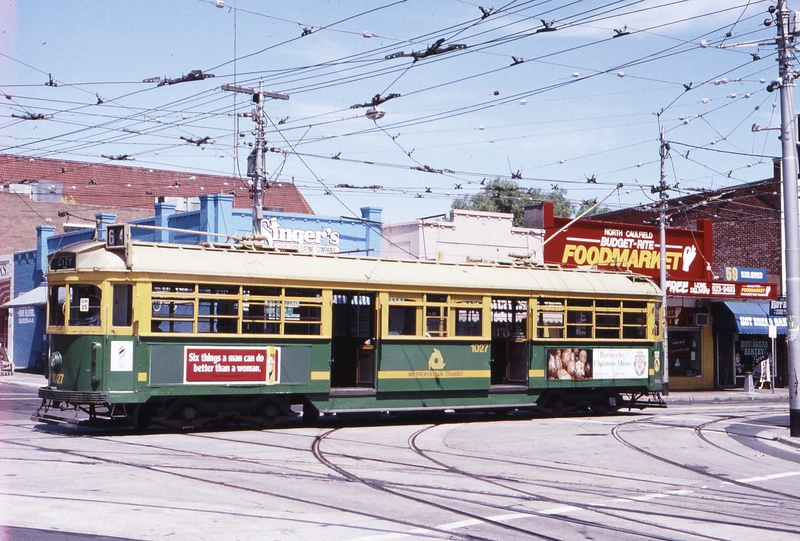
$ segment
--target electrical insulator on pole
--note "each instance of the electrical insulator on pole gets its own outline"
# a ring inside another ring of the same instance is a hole
[[[275,99],[288,100],[289,95],[273,92],[264,92],[263,87],[263,82],[259,82],[259,90],[227,84],[222,86],[223,90],[240,93],[251,94],[256,107],[251,116],[257,125],[255,146],[248,159],[247,175],[253,179],[251,189],[253,202],[252,207],[252,233],[257,236],[262,235],[261,226],[263,219],[263,192],[266,181],[265,174],[265,119],[263,109],[265,96]]]

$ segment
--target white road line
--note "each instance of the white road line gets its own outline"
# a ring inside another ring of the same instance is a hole
[[[782,478],[795,476],[800,475],[800,471],[793,472],[788,472],[773,474],[769,475],[736,480],[737,482],[744,483],[748,483],[758,481],[763,481]],[[730,484],[729,482],[725,484]]]

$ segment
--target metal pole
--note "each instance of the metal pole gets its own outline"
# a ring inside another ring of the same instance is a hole
[[[662,305],[662,342],[663,352],[664,374],[662,382],[664,395],[669,395],[669,368],[668,345],[668,333],[666,316],[667,314],[667,283],[666,260],[666,201],[667,197],[666,193],[667,187],[666,185],[665,162],[668,150],[668,146],[665,141],[665,131],[662,125],[660,135],[660,183],[658,189],[660,193],[659,231],[660,253],[660,279],[659,284],[663,294]]]
[[[786,252],[784,264],[786,275],[788,359],[790,411],[790,437],[800,437],[800,362],[800,343],[797,339],[800,310],[800,212],[798,205],[798,178],[796,166],[796,141],[794,131],[794,108],[793,97],[794,77],[791,54],[794,38],[788,27],[790,14],[786,6],[786,0],[778,0],[778,53],[780,84],[782,161],[782,178],[784,202],[784,218],[786,245]]]
[[[261,235],[261,223],[263,219],[263,190],[265,178],[263,163],[265,148],[265,118],[263,112],[265,97],[283,100],[289,100],[289,95],[275,92],[264,92],[263,87],[263,81],[259,81],[259,90],[227,84],[222,85],[222,90],[253,95],[253,101],[257,104],[256,109],[252,114],[257,125],[254,162],[252,175],[253,179],[253,200],[252,225],[253,235]]]
[[[264,171],[263,167],[264,145],[264,125],[263,104],[264,100],[263,91],[263,82],[259,81],[259,91],[254,95],[254,99],[257,100],[256,113],[257,132],[256,139],[255,176],[254,181],[252,222],[253,232],[254,235],[261,235],[261,225],[263,218],[263,187]]]

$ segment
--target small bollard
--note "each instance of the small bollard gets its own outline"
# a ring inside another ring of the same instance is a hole
[[[744,389],[743,387],[744,392],[750,393],[754,393],[754,388],[753,377],[752,373],[746,373],[744,383]]]

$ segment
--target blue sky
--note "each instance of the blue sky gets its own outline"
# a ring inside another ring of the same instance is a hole
[[[778,93],[765,88],[777,75],[774,46],[775,26],[764,26],[770,2],[734,0],[517,1],[489,6],[460,0],[363,2],[226,0],[221,8],[206,0],[104,2],[0,1],[0,90],[10,99],[0,99],[0,153],[108,163],[106,156],[130,155],[134,160],[112,162],[137,167],[238,175],[244,170],[256,124],[240,115],[253,109],[246,97],[221,90],[226,83],[287,93],[290,100],[266,102],[268,146],[277,150],[266,155],[271,181],[295,182],[318,215],[358,215],[360,206],[382,207],[384,221],[396,222],[448,212],[453,198],[478,192],[482,181],[521,175],[520,186],[548,191],[558,185],[575,204],[596,198],[612,210],[651,202],[650,186],[659,182],[659,127],[663,126],[672,148],[666,166],[672,197],[772,177],[771,157],[781,153],[776,131],[751,132],[751,125],[778,126]],[[214,78],[163,86],[142,81],[154,77],[178,78],[198,68]],[[350,108],[393,93],[399,96],[380,104],[386,116],[374,122],[365,116],[366,108]],[[450,52],[419,56],[439,39]],[[199,147],[180,138],[213,140]],[[18,118],[41,113],[43,121]],[[748,47],[719,47],[753,41]]]

